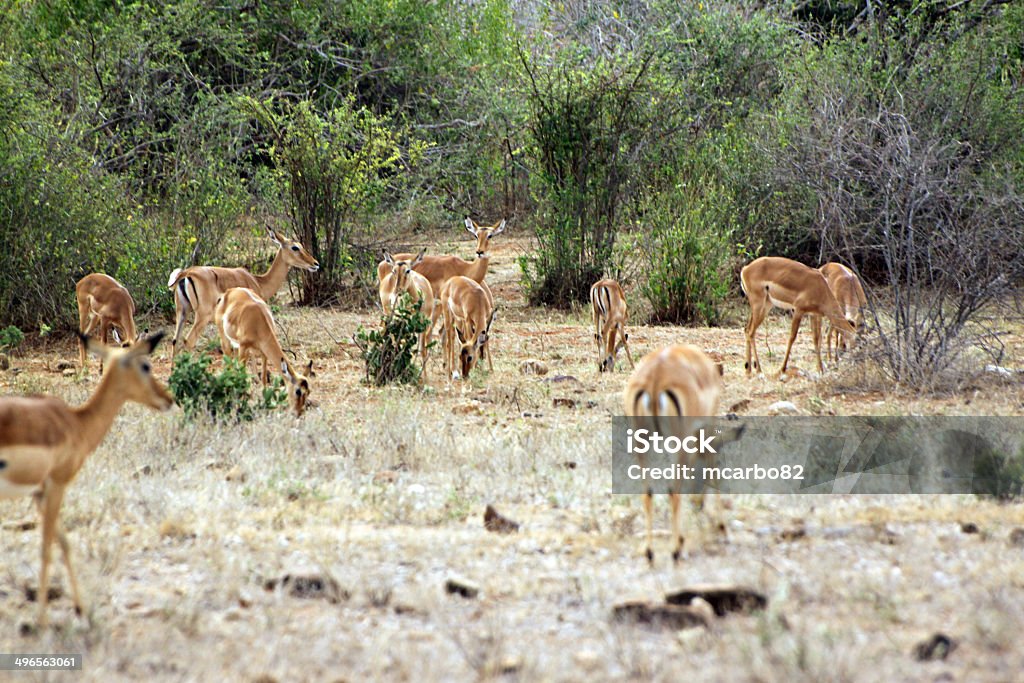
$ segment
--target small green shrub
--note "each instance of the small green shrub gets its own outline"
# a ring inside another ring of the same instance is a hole
[[[16,325],[11,325],[0,331],[0,351],[10,352],[14,350],[24,342],[25,337],[22,331]]]
[[[225,357],[222,372],[214,374],[211,369],[212,357],[206,354],[181,353],[176,359],[168,384],[188,420],[194,420],[197,416],[205,414],[218,421],[248,421],[253,419],[258,411],[272,410],[287,401],[282,379],[276,375],[270,385],[264,387],[256,401],[249,396],[252,378],[239,360]]]
[[[417,354],[418,336],[428,328],[429,320],[420,311],[421,301],[413,303],[407,295],[403,295],[391,314],[383,317],[381,329],[368,330],[360,326],[353,338],[360,351],[366,367],[365,381],[376,386],[391,384],[418,384],[422,370],[414,361]]]

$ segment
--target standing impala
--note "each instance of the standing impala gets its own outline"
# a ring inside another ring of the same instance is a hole
[[[121,337],[118,341],[126,345],[135,342],[138,338],[134,318],[136,310],[135,303],[128,290],[112,277],[101,273],[92,273],[82,278],[76,285],[76,296],[80,322],[79,327],[80,335],[88,337],[98,330],[98,339],[107,345],[109,333],[113,330],[116,336],[119,331]],[[80,367],[84,370],[86,366],[87,356],[85,343],[81,338],[79,343],[80,359]]]
[[[628,334],[624,331],[627,318],[627,308],[624,292],[617,281],[609,279],[604,279],[595,283],[590,291],[595,332],[594,339],[598,349],[599,362],[598,364],[599,372],[613,371],[616,357],[620,349],[625,348],[631,368],[635,367],[628,346]]]
[[[436,318],[439,312],[435,310],[435,301],[429,281],[423,276],[413,270],[424,258],[425,250],[424,248],[413,261],[396,260],[388,251],[384,251],[385,262],[390,265],[390,272],[379,282],[379,296],[384,314],[390,314],[402,294],[408,294],[411,300],[421,302],[420,312],[428,319],[428,326],[419,336],[419,349],[421,357],[421,382],[425,381],[428,346]]]
[[[859,330],[863,323],[863,308],[868,303],[860,280],[854,272],[844,265],[831,261],[818,269],[825,278],[830,288],[845,316],[855,330]],[[848,333],[842,333],[830,323],[826,338],[826,357],[831,361],[833,357],[832,347],[833,337],[835,338],[835,360],[839,358],[840,348],[847,350],[852,347],[857,337]],[[817,329],[815,334],[820,334],[821,319],[815,316],[814,323]]]
[[[837,329],[850,333],[856,332],[852,324],[845,316],[821,272],[795,261],[779,257],[760,257],[743,268],[740,275],[742,289],[747,296],[751,311],[750,319],[745,328],[746,340],[746,358],[745,367],[747,375],[760,368],[756,345],[755,333],[773,305],[793,312],[790,335],[780,374],[785,373],[790,356],[792,346],[804,315],[811,314],[828,318]],[[818,371],[823,371],[820,349],[820,334],[813,334]]]
[[[663,437],[675,436],[681,439],[690,434],[672,434],[685,426],[682,420],[661,418],[679,418],[712,417],[717,414],[722,387],[722,366],[716,364],[701,350],[691,345],[669,346],[646,355],[629,378],[624,394],[624,409],[632,425],[658,431]],[[675,546],[672,555],[673,561],[678,561],[684,544],[680,520],[680,493],[669,493]],[[646,520],[646,554],[649,562],[653,563],[652,535],[653,498],[650,488],[644,495],[643,502]],[[692,494],[691,500],[703,510],[704,494]],[[687,420],[685,430],[695,434],[699,423]],[[692,466],[699,456],[685,456],[695,461],[686,463]]]
[[[82,615],[83,607],[76,578],[72,567],[69,544],[59,520],[61,505],[66,491],[88,457],[103,440],[123,404],[130,400],[162,411],[173,405],[173,399],[164,386],[154,378],[149,357],[164,333],[159,332],[125,348],[110,348],[91,338],[82,339],[89,351],[106,361],[106,369],[95,392],[84,405],[72,408],[58,398],[41,396],[0,398],[0,499],[32,494],[42,518],[42,542],[41,569],[37,598],[39,605],[39,626],[46,626],[50,565],[53,540],[60,545],[76,612]]]
[[[235,356],[247,365],[250,355],[254,353],[262,357],[263,361],[261,376],[264,387],[269,383],[268,365],[281,369],[283,375],[292,387],[289,395],[296,414],[302,416],[309,391],[309,379],[312,375],[312,361],[307,367],[307,375],[298,374],[291,367],[276,336],[273,319],[269,306],[251,289],[238,287],[229,289],[218,299],[215,308],[215,320],[221,340],[221,348],[226,357]]]
[[[278,251],[268,271],[262,275],[254,275],[244,268],[233,268],[206,266],[197,266],[173,271],[167,285],[175,291],[176,323],[172,346],[172,359],[175,354],[189,311],[194,312],[195,318],[193,326],[185,340],[185,348],[193,348],[201,333],[214,319],[214,307],[219,297],[232,287],[245,287],[255,291],[263,300],[269,300],[274,296],[286,280],[289,268],[294,267],[313,272],[319,270],[319,264],[299,242],[285,238],[268,226],[269,237],[278,247]]]
[[[479,359],[481,351],[488,342],[490,327],[494,318],[494,311],[482,286],[473,280],[462,276],[455,276],[447,281],[441,291],[441,306],[444,319],[443,335],[445,362],[445,371],[449,379],[460,376],[466,378]],[[459,371],[455,370],[456,357],[459,362]]]
[[[440,299],[441,288],[447,280],[455,276],[464,276],[479,283],[484,281],[489,263],[488,247],[490,239],[502,233],[505,229],[506,223],[504,219],[494,226],[478,226],[469,216],[465,220],[466,229],[477,239],[476,258],[472,261],[466,261],[456,256],[446,255],[425,256],[415,270],[426,278],[430,283],[435,299]],[[386,260],[378,264],[378,279],[382,282],[390,267]],[[393,254],[393,260],[408,261],[413,260],[414,254],[409,253]]]

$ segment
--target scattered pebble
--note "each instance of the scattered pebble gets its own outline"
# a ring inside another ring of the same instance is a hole
[[[457,595],[469,599],[475,598],[479,595],[480,589],[478,585],[466,579],[459,577],[451,577],[446,580],[444,588],[446,593],[452,595]]]
[[[524,375],[546,375],[549,371],[548,366],[542,361],[534,359],[529,359],[522,362],[519,367],[520,373]]]
[[[681,629],[696,627],[707,627],[710,623],[705,613],[699,608],[695,608],[687,605],[667,604],[660,604],[643,601],[632,601],[618,604],[613,607],[613,620],[627,623],[644,624],[662,628]]]
[[[786,415],[795,415],[799,414],[799,410],[795,404],[789,401],[779,401],[770,405],[767,410],[767,414],[771,416]]]
[[[766,596],[752,588],[738,585],[722,584],[701,584],[668,593],[665,597],[667,603],[675,605],[693,605],[695,600],[699,600],[712,607],[714,615],[721,617],[732,612],[746,614],[765,609],[768,601]]]
[[[914,648],[913,653],[917,661],[945,660],[951,652],[955,650],[958,645],[957,641],[942,633],[935,633],[929,638],[919,643]]]
[[[518,532],[521,525],[497,512],[493,505],[488,504],[483,515],[484,526],[486,530],[495,533],[509,534]]]

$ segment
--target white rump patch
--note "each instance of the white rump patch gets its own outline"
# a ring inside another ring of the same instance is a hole
[[[168,288],[173,287],[175,283],[175,281],[181,270],[180,268],[176,268],[171,272],[168,282]]]

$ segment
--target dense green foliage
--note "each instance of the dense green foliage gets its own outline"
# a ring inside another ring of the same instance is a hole
[[[72,285],[88,271],[106,271],[130,287],[142,314],[171,307],[165,282],[170,269],[198,262],[261,266],[252,239],[268,223],[299,236],[323,266],[319,274],[300,273],[299,301],[324,304],[363,290],[376,254],[401,231],[435,228],[457,230],[463,216],[510,219],[512,231],[535,234],[537,246],[521,259],[526,292],[534,303],[564,306],[585,297],[590,284],[601,276],[621,277],[648,300],[655,321],[715,323],[721,319],[741,260],[765,252],[811,262],[841,259],[888,288],[939,284],[941,311],[951,291],[970,290],[954,317],[968,320],[1000,290],[992,278],[1020,281],[1024,207],[1024,5],[1000,1],[888,0],[883,2],[681,3],[664,0],[546,0],[285,2],[186,0],[18,0],[0,15],[0,305],[6,325],[73,327]],[[934,362],[965,324],[914,337],[916,300],[896,316],[901,332],[887,341],[890,373],[904,380]]]
[[[389,384],[415,384],[419,382],[423,369],[417,365],[419,335],[427,329],[430,320],[420,312],[421,302],[412,302],[408,294],[403,294],[391,313],[382,317],[380,328],[366,329],[360,326],[352,339],[360,351],[360,355],[365,365],[365,381],[375,386],[383,386]]]
[[[185,352],[177,355],[168,383],[177,403],[182,409],[186,419],[193,420],[202,415],[221,421],[248,421],[253,419],[258,412],[271,410],[285,403],[287,399],[282,377],[274,375],[270,384],[263,387],[256,398],[250,396],[250,387],[253,379],[241,362],[234,358],[225,358],[222,370],[218,374],[211,370],[212,357],[205,353],[196,354]]]

